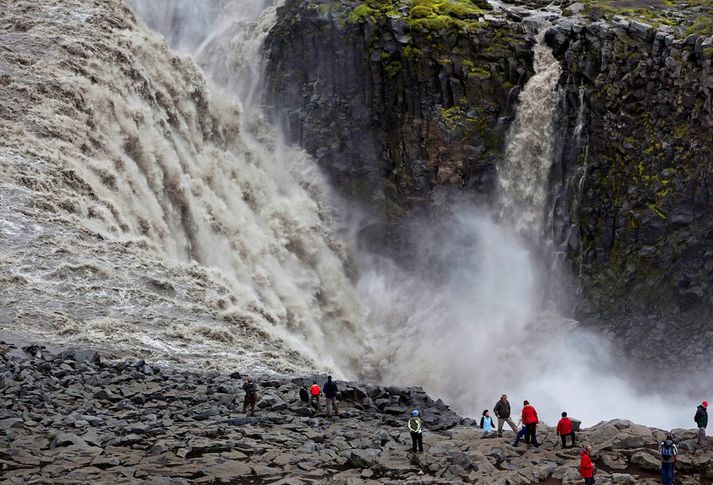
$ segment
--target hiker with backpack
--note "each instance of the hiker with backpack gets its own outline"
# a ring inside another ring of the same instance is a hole
[[[674,442],[671,434],[669,434],[663,442],[662,441],[659,447],[659,452],[661,456],[661,483],[664,485],[673,485],[675,465],[677,459],[678,449]]]
[[[320,387],[314,379],[312,386],[310,387],[310,391],[311,399],[310,403],[315,409],[319,411],[320,407],[319,397],[320,395]]]
[[[332,379],[331,375],[327,377],[327,381],[323,387],[323,392],[325,396],[326,401],[326,405],[327,417],[331,416],[331,412],[330,407],[333,408],[335,415],[338,415],[338,411],[337,406],[336,399],[338,392],[338,386]]]
[[[708,420],[707,409],[708,405],[708,401],[703,401],[697,408],[696,415],[695,413],[694,419],[698,427],[697,444],[702,447],[705,446],[705,431],[707,426]]]
[[[581,458],[579,469],[581,477],[584,478],[585,485],[595,485],[594,472],[594,464],[591,458],[592,446],[590,445],[585,445],[580,456]]]
[[[248,406],[250,406],[250,413],[252,417],[256,414],[254,413],[257,400],[257,391],[256,386],[252,378],[248,377],[244,383],[242,389],[245,393],[243,408],[242,412],[246,414]]]
[[[575,437],[574,428],[572,422],[568,417],[567,412],[562,412],[561,416],[562,416],[557,425],[556,429],[557,433],[561,438],[562,444],[562,448],[564,449],[568,448],[567,444],[567,437],[570,436],[571,438],[571,444],[570,448],[575,446]]]
[[[412,441],[412,452],[415,453],[418,451],[423,453],[423,445],[422,432],[423,432],[421,420],[419,416],[419,411],[414,409],[411,413],[411,417],[408,421],[407,425],[409,430]]]

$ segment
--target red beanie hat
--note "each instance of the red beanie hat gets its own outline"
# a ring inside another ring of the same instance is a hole
[[[703,406],[707,408],[708,407],[708,403],[707,401],[703,401],[702,404]]]

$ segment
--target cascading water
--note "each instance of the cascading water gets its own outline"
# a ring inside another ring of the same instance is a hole
[[[43,68],[24,73],[14,64],[8,68],[23,89],[39,99],[25,115],[3,121],[10,128],[3,140],[3,235],[3,250],[13,256],[3,259],[5,272],[23,283],[3,306],[14,311],[14,323],[31,329],[47,322],[70,338],[118,343],[127,348],[160,353],[163,357],[192,356],[216,366],[215,355],[227,357],[223,365],[275,369],[329,368],[339,373],[354,366],[364,339],[349,339],[361,312],[345,270],[345,253],[332,233],[324,195],[325,184],[313,161],[299,149],[288,147],[248,100],[257,76],[236,76],[219,92],[209,92],[202,76],[189,61],[178,57],[160,39],[133,26],[121,5],[110,3],[88,7],[70,2],[57,12],[57,18],[10,45],[18,53],[26,46],[59,35],[61,41],[45,52]],[[225,25],[242,65],[251,65],[258,74],[262,62],[254,36],[275,21],[252,2],[170,3],[151,1],[133,3],[170,27],[183,48],[200,48],[209,38],[192,20],[211,19],[219,11],[230,12]],[[90,22],[108,17],[126,29],[107,33]],[[34,78],[44,79],[45,91],[38,91]],[[239,30],[253,29],[241,38],[234,35]],[[22,90],[8,98],[23,101]],[[60,37],[65,32],[76,32],[76,36]],[[74,70],[78,58],[85,62]]]
[[[504,159],[498,168],[500,192],[500,215],[519,232],[532,239],[540,237],[544,220],[548,181],[553,158],[554,123],[558,100],[557,86],[562,72],[562,68],[544,41],[544,28],[533,50],[535,74],[530,78],[521,93],[517,114],[508,136]]]

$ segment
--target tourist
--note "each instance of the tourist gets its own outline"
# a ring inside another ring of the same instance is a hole
[[[581,460],[579,469],[581,477],[584,478],[585,485],[592,485],[595,483],[594,474],[594,466],[593,462],[591,458],[592,446],[590,445],[585,445],[581,454]]]
[[[309,393],[307,388],[306,385],[302,385],[302,386],[299,391],[299,393],[300,401],[304,404],[302,405],[307,406],[309,403]]]
[[[482,438],[489,438],[495,436],[495,427],[493,423],[492,419],[489,414],[489,410],[487,409],[483,411],[480,422],[480,427],[484,432]]]
[[[423,452],[422,428],[422,424],[420,419],[418,410],[413,410],[411,413],[411,417],[408,421],[408,428],[411,436],[412,442],[412,450],[415,454],[418,451]]]
[[[661,483],[664,485],[673,485],[675,464],[678,451],[677,447],[674,442],[672,435],[669,434],[659,447],[659,452],[661,456]]]
[[[521,429],[517,432],[515,440],[512,444],[513,448],[518,446],[521,439],[523,438],[527,431],[527,427],[525,425],[521,425]]]
[[[257,400],[257,392],[256,385],[251,377],[247,377],[246,381],[243,384],[242,389],[245,393],[244,401],[243,406],[243,413],[247,413],[248,406],[250,406],[250,413],[252,417],[256,414],[254,413]]]
[[[562,412],[561,416],[562,416],[557,425],[557,434],[561,437],[562,445],[563,449],[568,447],[566,443],[567,441],[567,436],[571,436],[571,444],[570,448],[575,445],[575,434],[573,429],[573,425],[571,421],[568,417],[567,412]]]
[[[311,405],[317,410],[321,409],[320,408],[319,395],[320,397],[320,388],[316,381],[315,379],[310,389],[311,401]]]
[[[498,435],[502,437],[502,431],[505,421],[512,428],[513,432],[517,433],[517,429],[515,424],[511,418],[511,407],[507,395],[503,394],[500,399],[495,405],[493,410],[496,418],[498,419]]]
[[[327,377],[327,381],[323,387],[323,391],[326,400],[326,404],[327,416],[331,416],[331,412],[330,405],[332,409],[333,408],[335,415],[338,415],[338,411],[336,402],[336,398],[338,391],[338,386],[332,379],[331,375]]]
[[[702,447],[705,446],[705,432],[707,425],[708,419],[707,410],[708,402],[704,400],[697,408],[696,415],[695,413],[694,419],[698,427],[698,432],[697,441],[698,445]]]
[[[535,447],[539,447],[536,436],[537,426],[539,422],[537,413],[534,407],[528,403],[530,402],[526,400],[523,402],[522,419],[522,423],[526,426],[527,430],[525,436],[525,441],[528,446],[531,445]]]

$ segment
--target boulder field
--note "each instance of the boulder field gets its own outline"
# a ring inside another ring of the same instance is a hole
[[[339,417],[329,417],[301,403],[298,393],[301,384],[324,383],[325,376],[255,376],[260,396],[255,417],[242,414],[241,373],[203,373],[136,360],[110,359],[91,349],[59,349],[0,342],[0,483],[325,483],[406,483],[563,484],[578,483],[579,448],[562,449],[554,430],[543,423],[539,430],[540,448],[513,447],[510,430],[501,438],[485,438],[474,420],[459,416],[440,400],[433,400],[420,388],[389,387],[339,381]],[[580,431],[577,440],[593,444],[598,484],[656,483],[659,464],[656,448],[666,432],[622,420],[611,420]],[[679,446],[678,484],[709,483],[713,470],[713,442],[703,450],[696,447],[694,430],[673,430]],[[406,421],[412,408],[422,410],[425,452],[412,455]]]

